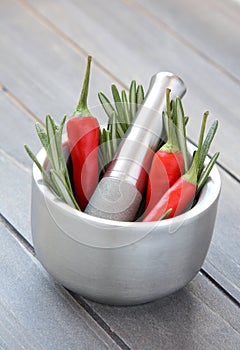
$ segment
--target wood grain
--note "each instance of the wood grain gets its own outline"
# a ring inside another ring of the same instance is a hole
[[[227,75],[232,79],[240,83],[240,69],[239,65],[240,49],[236,44],[239,40],[239,31],[240,9],[239,2],[232,0],[212,0],[208,1],[184,0],[180,2],[172,0],[164,0],[160,2],[153,0],[148,1],[142,0],[129,0],[128,3],[139,11],[143,11],[147,17],[151,17],[152,20],[159,21],[159,25],[163,25],[186,45],[190,47],[204,57],[222,73]]]
[[[239,346],[239,332],[240,326],[239,311],[238,307],[227,301],[219,290],[213,286],[199,274],[190,284],[180,291],[172,295],[152,303],[134,307],[110,307],[91,302],[88,302],[110,327],[114,329],[131,349],[141,350],[164,349],[162,350],[177,349],[183,349],[190,350],[195,349],[202,350],[206,349],[237,350]]]
[[[71,115],[78,101],[83,79],[85,68],[86,58],[73,48],[63,39],[51,31],[45,26],[40,23],[20,5],[16,1],[12,0],[9,2],[0,2],[0,27],[2,35],[0,37],[1,52],[0,69],[1,84],[35,116],[44,121],[47,113],[51,114],[59,122],[64,114]],[[112,80],[98,69],[93,62],[92,66],[91,83],[91,87],[89,93],[89,107],[92,111],[92,113],[97,115],[101,123],[106,121],[105,115],[99,105],[97,92],[111,85]],[[1,120],[5,117],[1,115]]]
[[[5,349],[17,350],[22,349],[34,349],[38,350],[49,349],[53,350],[66,349],[102,349],[100,350],[112,349],[117,350],[119,348],[111,339],[91,318],[68,293],[68,292],[54,281],[45,271],[33,256],[19,244],[2,222],[0,222],[0,242],[1,246],[0,257],[0,271],[1,277],[0,300],[0,344]]]
[[[182,77],[188,87],[188,91],[184,101],[186,112],[192,119],[188,127],[188,134],[191,140],[197,140],[201,116],[205,110],[210,110],[210,122],[217,118],[220,122],[220,128],[211,152],[221,151],[220,162],[239,179],[240,169],[240,163],[235,161],[234,153],[239,147],[238,131],[240,127],[238,114],[239,82],[233,79],[219,69],[216,64],[205,57],[203,47],[196,51],[191,44],[187,45],[175,35],[175,31],[182,33],[179,28],[172,32],[157,17],[160,11],[162,2],[153,2],[152,6],[158,9],[153,13],[158,20],[154,20],[136,6],[132,6],[132,2],[119,1],[113,0],[110,7],[108,0],[87,2],[83,0],[77,1],[72,0],[59,3],[43,0],[39,1],[33,0],[22,0],[21,3],[27,4],[25,8],[31,12],[37,19],[47,25],[42,18],[50,21],[49,29],[54,31],[58,27],[58,35],[63,35],[66,41],[66,36],[86,51],[92,53],[98,62],[126,86],[133,77],[143,83],[147,90],[151,75],[161,70],[173,71]],[[214,0],[210,3],[206,0],[198,4],[209,14],[208,24],[216,28],[213,39],[224,48],[228,45],[230,35],[237,24],[236,19],[225,36],[219,18],[213,15],[215,13]],[[196,31],[202,31],[207,46],[211,46],[211,41],[207,41],[210,35],[205,35],[206,30],[204,21],[198,20]],[[236,51],[233,40],[231,44],[232,50],[228,51],[228,55],[235,61],[237,67],[239,55],[235,56]],[[172,16],[179,17],[176,9]],[[221,1],[217,8],[224,6]],[[231,17],[226,16],[229,23]],[[233,37],[238,36],[237,31]],[[143,2],[147,8],[147,2]]]
[[[239,91],[237,58],[239,47],[233,45],[237,34],[238,5],[228,0],[229,7],[221,0],[204,1],[193,9],[187,0],[182,1],[182,8],[173,1],[112,1],[110,6],[106,0],[89,2],[81,1],[12,0],[0,2],[0,118],[1,122],[0,139],[0,212],[2,216],[0,227],[1,234],[0,269],[1,278],[0,297],[0,348],[13,350],[21,348],[33,349],[93,349],[118,348],[106,332],[122,339],[121,348],[152,349],[209,349],[237,350],[240,342],[239,333],[240,326],[237,306],[205,277],[200,274],[184,289],[164,299],[140,307],[114,308],[79,299],[79,304],[48,275],[33,256],[19,242],[14,235],[21,235],[31,244],[30,210],[31,192],[31,162],[24,153],[23,144],[27,142],[36,153],[40,146],[34,130],[34,119],[44,120],[46,113],[51,113],[58,122],[64,114],[70,115],[77,101],[83,75],[87,52],[94,55],[89,102],[92,111],[103,124],[106,119],[97,101],[97,93],[100,89],[109,94],[112,81],[126,87],[134,77],[147,88],[150,76],[159,70],[173,70],[183,77],[188,87],[188,93],[184,100],[186,110],[191,117],[189,125],[189,135],[195,142],[199,128],[201,115],[207,106],[211,112],[210,122],[217,117],[221,124],[212,151],[221,150],[220,162],[226,168],[227,172],[221,170],[222,190],[214,235],[204,267],[207,273],[236,300],[240,300],[240,265],[239,182],[240,164],[236,160],[235,151],[239,146],[239,123],[238,108]],[[178,27],[186,14],[190,17],[179,32]],[[97,322],[93,321],[89,314],[78,305],[83,305]],[[224,23],[229,24],[223,33],[222,27]],[[216,5],[216,18],[211,14]],[[228,42],[231,32],[237,30]],[[210,50],[205,56],[208,45]],[[228,52],[222,53],[228,47]]]

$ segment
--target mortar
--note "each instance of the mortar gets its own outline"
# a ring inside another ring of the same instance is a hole
[[[194,278],[200,269],[207,254],[213,233],[221,184],[220,176],[216,165],[212,169],[209,180],[203,189],[196,205],[189,211],[172,219],[156,222],[129,222],[113,221],[92,216],[76,210],[59,200],[55,195],[43,182],[42,176],[36,165],[33,165],[32,196],[32,230],[33,242],[37,257],[48,272],[65,287],[72,291],[97,302],[118,305],[130,305],[148,302],[172,293],[183,287]],[[36,155],[41,164],[46,164],[46,154],[44,148]],[[194,148],[188,143],[189,150],[192,154]]]

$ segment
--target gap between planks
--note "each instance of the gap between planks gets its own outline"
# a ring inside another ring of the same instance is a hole
[[[123,0],[127,5],[135,9],[147,18],[154,22],[157,25],[163,28],[170,34],[186,46],[206,60],[209,64],[213,66],[219,71],[235,82],[240,85],[240,80],[229,72],[222,66],[217,63],[204,53],[192,44],[169,26],[160,20],[155,16],[148,11],[142,6],[133,0]],[[27,10],[41,23],[57,35],[62,38],[65,42],[81,56],[87,56],[88,52],[77,43],[43,15],[32,5],[29,4],[27,0],[16,0]],[[95,66],[123,88],[127,90],[129,88],[123,82],[108,70],[99,62],[95,59],[94,62]],[[32,114],[30,110],[25,106],[15,97],[7,90],[10,98],[19,106],[33,119],[37,121],[43,125],[43,124],[36,116]],[[235,173],[230,171],[222,164],[217,162],[217,165],[233,179],[239,183],[240,183],[240,177]],[[192,143],[195,144],[192,140],[188,140]]]
[[[168,25],[162,21],[149,11],[141,5],[137,3],[133,0],[121,0],[124,2],[130,7],[134,9],[140,13],[146,18],[158,26],[162,28],[172,36],[184,45],[196,53],[216,69],[223,74],[239,85],[240,85],[240,80],[225,68],[195,46],[188,40],[182,36]],[[68,43],[73,49],[82,55],[87,56],[88,52],[78,44],[70,37],[62,31],[54,24],[38,11],[34,6],[29,4],[27,0],[16,0],[29,11],[42,23]],[[126,89],[128,87],[124,83],[107,69],[99,62],[94,60],[95,65],[124,88]]]
[[[205,270],[202,267],[200,271],[205,278],[206,278],[218,289],[226,296],[236,305],[239,307],[240,307],[240,301],[239,301],[230,293],[219,283]]]
[[[62,31],[54,24],[38,11],[31,5],[25,0],[17,0],[20,4],[34,16],[37,20],[44,25],[49,29],[56,34],[61,38],[76,52],[81,55],[85,57],[89,55],[89,53],[83,48],[78,44],[70,37]],[[109,71],[106,67],[96,60],[94,60],[94,63],[97,68],[103,72],[110,78],[116,82],[122,87],[126,90],[128,88],[126,84],[125,84]]]
[[[34,121],[39,123],[43,125],[42,121],[35,115],[15,96],[8,90],[6,86],[4,86],[0,81],[0,90],[6,95],[9,100],[21,110],[31,119]]]
[[[216,69],[229,78],[239,85],[240,85],[240,80],[230,72],[224,67],[215,61],[210,57],[195,46],[189,41],[178,33],[178,32],[173,29],[167,24],[162,21],[144,7],[133,0],[123,0],[124,2],[134,9],[140,13],[146,18],[153,22],[154,23],[158,26],[162,28],[166,31],[185,46],[187,47],[197,54],[201,57]]]

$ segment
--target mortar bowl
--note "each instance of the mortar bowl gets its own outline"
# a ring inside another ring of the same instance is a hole
[[[130,305],[148,302],[170,294],[182,288],[194,278],[201,268],[207,254],[213,234],[221,186],[220,173],[215,165],[212,170],[208,181],[201,192],[198,202],[192,209],[174,218],[156,222],[127,222],[113,221],[94,217],[74,209],[61,201],[48,187],[44,182],[40,171],[34,163],[32,182],[32,201],[31,218],[33,242],[37,257],[46,270],[59,282],[68,289],[82,296],[101,303],[116,305]],[[37,156],[40,163],[45,164],[47,157],[44,149],[41,149]]]

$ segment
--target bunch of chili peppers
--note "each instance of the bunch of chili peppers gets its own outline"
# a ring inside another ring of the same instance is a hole
[[[36,130],[42,144],[46,151],[50,165],[50,171],[46,170],[38,161],[27,145],[24,147],[41,172],[46,183],[56,194],[59,198],[75,209],[84,211],[92,194],[96,187],[100,178],[113,158],[119,143],[135,116],[144,99],[144,91],[142,85],[137,85],[135,80],[131,82],[128,97],[125,90],[119,92],[116,86],[112,84],[113,105],[103,93],[98,94],[99,99],[108,117],[107,127],[101,129],[96,118],[92,115],[88,108],[87,102],[90,74],[91,56],[88,56],[87,65],[81,93],[76,109],[66,123],[69,150],[72,168],[72,176],[70,176],[62,146],[62,134],[66,116],[62,120],[60,126],[56,125],[52,117],[47,114],[46,119],[46,129],[36,122]],[[212,125],[205,139],[204,135],[208,113],[204,113],[197,150],[191,160],[187,150],[186,133],[186,126],[188,119],[185,115],[180,98],[170,101],[170,90],[166,89],[166,110],[163,114],[163,119],[167,136],[167,142],[155,153],[149,174],[145,197],[141,207],[144,208],[143,221],[157,221],[175,216],[190,208],[197,198],[208,178],[209,174],[220,153],[216,152],[205,167],[205,160],[218,125],[216,120]]]
[[[198,147],[193,157],[191,166],[189,167],[186,139],[186,132],[185,127],[187,119],[185,117],[181,102],[178,98],[174,101],[170,101],[170,90],[166,90],[166,99],[168,126],[168,140],[154,155],[149,174],[148,181],[146,199],[146,203],[143,221],[154,221],[179,215],[192,206],[197,196],[206,182],[210,172],[219,155],[219,151],[215,153],[211,160],[204,169],[205,160],[218,126],[218,120],[214,121],[205,139],[204,136],[207,118],[209,113],[205,112],[203,116],[200,134],[198,143]]]

